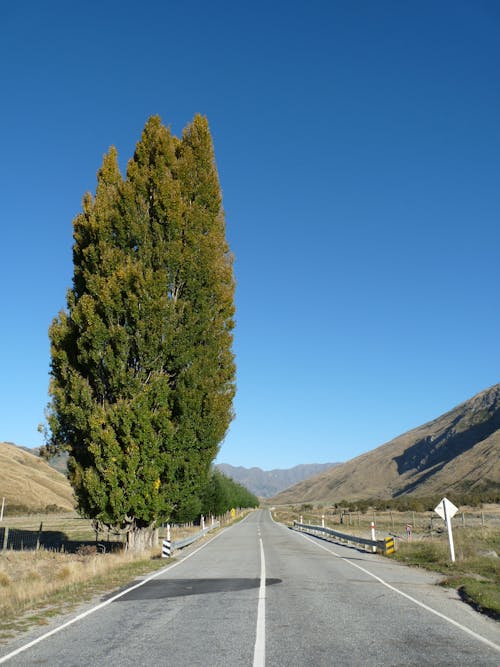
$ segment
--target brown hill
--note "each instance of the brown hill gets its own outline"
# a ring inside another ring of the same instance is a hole
[[[44,511],[48,508],[52,510],[58,508],[62,511],[70,511],[74,509],[75,505],[72,489],[66,477],[49,466],[45,461],[23,449],[8,443],[0,443],[0,495],[5,498],[5,514],[8,515],[9,509],[33,511]]]
[[[388,498],[408,494],[423,496],[438,493],[472,490],[476,488],[498,488],[500,484],[500,383],[482,392],[436,419],[408,432],[373,450],[330,470],[308,479],[275,496],[271,501],[276,504],[307,502],[333,503],[343,499],[354,500],[373,498]]]

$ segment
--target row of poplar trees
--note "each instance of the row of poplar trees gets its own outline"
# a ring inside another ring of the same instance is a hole
[[[147,121],[133,158],[129,161],[125,179],[120,172],[115,148],[111,148],[98,172],[96,193],[84,195],[82,211],[73,222],[73,284],[67,295],[67,308],[61,311],[50,327],[51,367],[48,452],[69,450],[69,475],[81,513],[102,525],[127,532],[127,548],[138,551],[157,544],[159,524],[168,519],[192,497],[197,497],[209,478],[210,467],[231,420],[235,383],[235,367],[231,341],[234,322],[234,284],[232,259],[226,238],[221,193],[208,121],[198,114],[177,139],[156,115]]]

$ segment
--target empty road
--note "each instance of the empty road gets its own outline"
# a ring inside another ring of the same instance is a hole
[[[140,584],[94,610],[88,605],[43,630],[38,629],[0,649],[0,662],[24,667],[33,665],[70,666],[94,665],[203,667],[248,665],[262,666],[403,665],[500,665],[500,624],[478,614],[459,600],[455,592],[435,585],[438,576],[392,562],[388,559],[353,548],[302,535],[272,521],[269,512],[260,510],[203,544],[182,553],[179,560],[153,576],[133,583]],[[31,645],[48,630],[55,633]],[[57,630],[65,622],[76,619],[73,623]]]

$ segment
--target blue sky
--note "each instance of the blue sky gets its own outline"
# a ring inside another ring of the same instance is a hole
[[[236,416],[217,459],[235,465],[285,468],[300,463],[348,460],[432,418],[499,381],[500,123],[500,4],[495,0],[423,2],[377,1],[189,2],[86,1],[82,3],[22,1],[0,4],[1,162],[0,350],[0,439],[30,446],[42,444],[36,426],[44,420],[49,370],[48,326],[63,305],[71,279],[72,218],[79,212],[83,193],[95,190],[95,175],[110,144],[117,147],[123,170],[148,116],[158,113],[177,135],[198,111],[209,118],[224,197],[228,239],[236,258],[237,322],[234,347],[238,364]]]

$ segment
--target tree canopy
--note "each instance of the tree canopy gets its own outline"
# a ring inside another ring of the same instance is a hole
[[[207,119],[198,115],[177,139],[156,115],[148,119],[124,179],[119,170],[116,150],[111,148],[98,171],[96,195],[85,194],[81,213],[74,219],[73,284],[67,295],[67,306],[50,326],[51,375],[48,419],[51,449],[69,448],[69,474],[81,512],[103,524],[128,530],[130,545],[139,548],[155,540],[155,528],[204,486],[213,460],[230,423],[235,386],[235,367],[231,341],[234,322],[234,284],[232,258],[226,239],[220,187]]]

